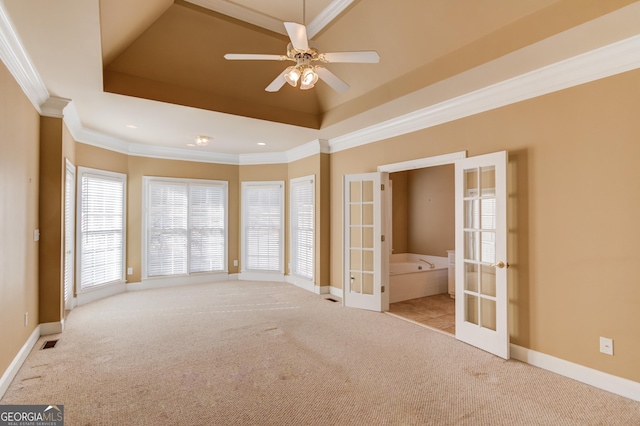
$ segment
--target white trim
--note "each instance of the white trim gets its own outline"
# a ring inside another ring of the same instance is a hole
[[[0,1],[0,59],[6,66],[35,108],[40,113],[42,112],[40,106],[47,101],[49,97],[49,93],[45,85],[38,72],[35,68],[27,52],[24,48],[5,9],[3,2]]]
[[[16,355],[13,360],[0,378],[0,400],[1,400],[16,375],[40,337],[40,324],[34,328],[32,333]]]
[[[353,3],[353,0],[333,0],[330,4],[313,19],[307,26],[307,35],[310,40],[319,33],[336,18],[347,8]]]
[[[60,321],[39,324],[40,330],[40,336],[44,336],[48,335],[59,334],[64,331],[64,318]]]
[[[457,160],[466,158],[466,151],[460,151],[458,152],[430,157],[423,158],[378,166],[377,171],[380,172],[387,172],[389,173],[423,168],[444,165],[456,163]]]
[[[187,276],[183,276],[157,277],[144,279],[140,282],[134,283],[128,283],[126,286],[126,291],[135,291],[162,288],[183,286],[227,281],[231,280],[230,275],[225,272],[221,272],[219,273],[209,273],[195,274]]]
[[[122,293],[126,291],[126,284],[123,282],[114,284],[110,284],[89,289],[81,293],[78,293],[76,297],[76,302],[77,306],[79,306],[98,300],[118,294]]]
[[[561,375],[595,387],[610,392],[636,401],[640,401],[640,383],[626,379],[574,363],[539,352],[513,344],[511,344],[511,358],[524,362],[529,364]]]
[[[295,286],[314,293],[321,294],[317,290],[320,286],[316,286],[313,280],[309,280],[309,279],[294,275],[286,275],[284,281]]]
[[[67,106],[71,101],[70,99],[51,96],[41,105],[41,115],[43,116],[55,118],[63,118],[64,114],[63,112]]]
[[[288,162],[286,152],[274,152],[272,153],[262,153],[240,154],[238,157],[238,165],[249,165],[272,164],[279,164]]]
[[[238,281],[257,281],[280,282],[285,282],[285,277],[283,273],[279,272],[273,272],[265,271],[261,272],[255,271],[243,271],[238,274]]]
[[[340,298],[342,301],[344,293],[344,292],[342,288],[339,289],[333,286],[329,286],[329,291],[328,293],[333,296]]]
[[[327,140],[320,139],[316,139],[303,145],[293,148],[286,152],[286,158],[288,163],[292,162],[312,156],[321,153],[329,153],[329,145]]]
[[[626,39],[520,75],[418,110],[400,117],[385,121],[345,135],[334,138],[329,141],[332,153],[428,128],[547,94],[635,69],[640,67],[640,34]],[[488,64],[486,64],[455,76],[450,80],[461,79]]]
[[[246,8],[230,1],[222,0],[185,0],[188,2],[224,15],[232,17],[269,30],[283,35],[287,35],[285,28],[282,21],[251,9]]]

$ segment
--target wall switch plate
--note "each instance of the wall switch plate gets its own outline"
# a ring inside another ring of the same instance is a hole
[[[133,273],[133,268],[129,267],[127,270],[127,275],[132,275]]]
[[[35,241],[39,241],[40,237],[40,233],[39,229],[35,229],[33,232],[33,240]]]
[[[27,327],[28,325],[28,312],[25,312],[24,321],[24,326]]]
[[[612,355],[613,355],[613,340],[608,338],[602,337],[600,337],[600,352],[605,354]]]
[[[233,262],[233,266],[236,267],[238,266],[238,260],[234,260]]]

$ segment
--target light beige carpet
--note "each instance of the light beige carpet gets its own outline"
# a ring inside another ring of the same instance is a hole
[[[65,333],[40,339],[0,403],[5,404],[65,404],[66,425],[516,425],[640,425],[640,404],[517,361],[505,361],[447,336],[388,315],[346,308],[311,293],[283,283],[233,282],[126,293],[74,309],[68,317]],[[60,338],[56,348],[39,350],[45,340]]]

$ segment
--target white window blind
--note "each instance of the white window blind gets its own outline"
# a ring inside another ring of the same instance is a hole
[[[291,238],[291,273],[313,280],[314,264],[314,212],[315,208],[314,201],[315,184],[314,183],[314,175],[302,178],[291,180],[290,187],[290,204],[291,214],[290,218]]]
[[[244,256],[243,269],[249,271],[271,271],[284,272],[283,263],[283,231],[284,225],[283,206],[283,182],[245,182],[243,186],[243,221],[244,241],[243,248]]]
[[[125,249],[125,193],[126,175],[104,171],[81,168],[79,183],[80,200],[79,207],[79,218],[80,264],[79,268],[80,290],[111,283],[124,281]]]
[[[193,180],[154,178],[145,178],[146,186],[146,277],[190,274],[188,273],[226,271],[226,234],[227,182],[207,181],[197,182]]]

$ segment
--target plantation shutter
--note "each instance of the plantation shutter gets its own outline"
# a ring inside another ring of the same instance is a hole
[[[251,184],[245,186],[245,207],[245,238],[246,270],[263,271],[283,271],[282,249],[283,213],[283,185],[279,183],[273,184]]]
[[[312,280],[314,268],[314,183],[313,176],[296,180],[291,182],[291,191],[290,195],[291,211],[290,225],[291,227],[291,251],[292,273]]]
[[[224,188],[211,186],[197,185],[190,185],[189,229],[190,241],[190,272],[201,272],[224,271],[225,247],[225,193]]]
[[[84,172],[82,176],[80,186],[81,190],[80,227],[81,238],[80,269],[80,288],[84,289],[124,280],[125,228],[125,219],[124,200],[126,175]]]
[[[187,232],[188,220],[187,216],[188,198],[188,185],[174,182],[150,181],[148,185],[147,194],[148,201],[147,210],[147,276],[175,275],[187,273]]]

